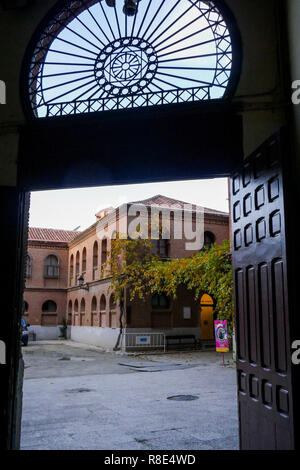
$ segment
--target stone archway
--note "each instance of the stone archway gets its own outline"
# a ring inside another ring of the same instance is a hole
[[[94,121],[91,128],[87,120],[83,120],[74,126],[74,122],[53,123],[52,127],[47,123],[21,129],[20,152],[18,161],[19,187],[2,186],[1,195],[7,201],[2,215],[6,228],[2,235],[2,243],[11,257],[12,261],[5,272],[5,282],[1,284],[6,286],[5,310],[11,314],[4,318],[3,330],[12,367],[1,370],[2,389],[0,393],[1,399],[1,414],[4,418],[0,430],[0,446],[12,448],[18,445],[13,432],[16,421],[16,411],[3,412],[5,406],[11,410],[18,407],[18,386],[15,371],[18,367],[19,356],[18,341],[18,310],[22,295],[22,279],[21,240],[29,205],[24,200],[24,191],[29,190],[87,185],[157,180],[183,179],[212,175],[229,174],[243,154],[242,147],[242,127],[230,106],[224,107],[219,103],[215,115],[210,114],[213,108],[199,110],[194,107],[173,108],[169,114],[158,111],[147,115],[154,123],[149,136],[149,126],[144,133],[141,119],[146,115],[141,113],[124,124],[119,116],[113,116],[114,132],[110,130],[111,121],[106,123]],[[264,70],[272,71],[272,64],[261,59],[258,43],[261,37],[257,31],[261,24],[263,29],[269,24],[262,15],[267,7],[268,20],[272,22],[269,8],[272,2],[258,6],[258,14],[248,6],[255,3],[245,1],[242,8],[245,12],[244,28],[247,33],[248,43],[258,56],[255,61],[256,84],[252,87],[244,84],[243,93],[253,95],[261,91],[259,80],[260,75],[268,83],[265,73],[259,73],[260,63]],[[273,396],[268,382],[263,378],[265,389],[260,388],[260,377],[247,376],[247,366],[244,371],[240,370],[239,379],[239,393],[245,404],[241,418],[246,427],[248,422],[245,409],[256,401],[257,396],[266,401],[272,396],[279,406],[286,407],[286,395],[280,383]],[[252,114],[251,124],[247,124],[245,140],[248,153],[266,138],[266,134],[271,134],[283,121],[276,111],[276,104],[274,99],[270,113],[264,108],[263,114]],[[256,429],[265,430],[265,434],[274,437],[275,432],[269,432],[268,405],[262,402],[261,425],[254,415],[250,416],[253,432],[249,433],[248,438],[256,435]],[[248,244],[254,244],[250,237],[256,233],[247,225],[235,233],[236,250],[241,253],[242,236]],[[144,158],[144,173],[140,167],[140,144],[146,141],[151,143]],[[286,443],[290,449],[300,444],[295,424],[290,433],[292,440]],[[297,396],[299,389],[299,374],[293,366],[293,387],[291,395]],[[295,335],[297,323],[296,316],[290,313],[291,340]],[[124,166],[121,156],[124,149],[131,152],[130,165]],[[131,139],[133,127],[137,138],[138,153],[132,149]],[[245,72],[253,83],[253,75],[249,73],[252,57],[248,56]],[[260,440],[265,449],[268,445],[279,448],[281,443]],[[87,161],[81,162],[90,142],[94,142]],[[290,421],[297,418],[297,409],[291,406],[289,410]],[[110,148],[106,143],[117,134],[121,137]],[[259,237],[264,231],[264,223],[257,226]],[[241,309],[247,306],[238,295],[237,300]],[[255,32],[256,43],[251,41],[249,29]],[[255,446],[251,440],[244,442],[244,448]],[[85,127],[85,136],[75,131]],[[10,151],[18,145],[7,145],[5,139],[5,145]],[[186,151],[184,162],[181,157],[182,149]],[[263,32],[270,37],[269,30],[276,28],[268,28]],[[196,151],[193,147],[193,138],[197,140]],[[175,134],[178,138],[175,143],[170,141]],[[245,174],[240,174],[243,185]],[[249,270],[245,273],[252,275],[253,271]],[[231,1],[232,6],[240,3]],[[250,363],[248,370],[254,370]],[[252,21],[258,16],[259,22]],[[53,160],[58,165],[54,169]],[[45,159],[39,158],[42,153]],[[273,57],[278,54],[268,54]],[[271,113],[275,115],[274,122]],[[147,166],[148,159],[151,165]]]

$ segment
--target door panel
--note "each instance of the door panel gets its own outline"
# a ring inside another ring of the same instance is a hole
[[[203,340],[214,340],[214,335],[213,314],[213,307],[211,306],[206,306],[202,305],[201,308],[201,329],[202,333],[201,336]]]
[[[282,163],[282,135],[278,133],[264,144],[245,161],[243,165],[231,178],[231,200],[233,269],[235,286],[235,302],[237,341],[237,359],[238,393],[241,449],[294,449],[294,431],[291,374],[290,339],[288,307],[285,218]]]
[[[3,229],[0,234],[1,244],[3,248],[5,269],[1,270],[0,277],[2,308],[0,338],[6,345],[6,355],[9,359],[5,365],[0,365],[0,450],[18,449],[20,441],[22,397],[22,385],[23,363],[20,359],[21,355],[20,334],[20,323],[23,304],[23,293],[25,282],[25,259],[27,252],[27,239],[30,195],[22,192],[14,187],[2,187],[0,189],[1,200],[6,202],[2,206],[1,212]]]

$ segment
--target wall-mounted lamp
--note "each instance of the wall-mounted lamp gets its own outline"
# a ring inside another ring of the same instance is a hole
[[[133,16],[137,13],[138,9],[138,4],[140,0],[124,0],[124,2],[123,13],[128,16]],[[116,5],[116,0],[105,0],[108,7],[115,7]]]
[[[128,16],[133,16],[137,13],[139,0],[125,0],[124,2],[123,13]]]
[[[88,285],[84,286],[84,278],[82,274],[79,278],[78,276],[77,282],[78,280],[78,286],[82,289],[87,290],[85,291],[89,291],[89,287]]]

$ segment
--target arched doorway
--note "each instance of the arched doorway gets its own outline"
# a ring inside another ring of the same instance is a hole
[[[200,313],[201,327],[201,334],[202,340],[209,341],[214,339],[214,302],[212,298],[208,294],[204,294],[201,298],[200,303],[201,309]]]
[[[48,300],[43,303],[42,308],[41,325],[44,326],[56,326],[57,324],[57,320],[58,316],[57,311],[57,305],[55,301],[51,300]]]

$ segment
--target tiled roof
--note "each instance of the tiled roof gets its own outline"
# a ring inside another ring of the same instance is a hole
[[[28,240],[31,241],[57,242],[69,242],[73,240],[79,233],[78,231],[70,231],[55,229],[29,227]]]
[[[130,202],[129,204],[139,204],[147,206],[156,206],[164,208],[180,209],[184,209],[184,205],[188,204],[192,205],[192,204],[171,198],[161,195],[157,195],[147,199],[139,201]],[[208,208],[203,208],[205,214],[220,215],[225,216],[229,216],[229,214],[225,212],[220,211]]]

